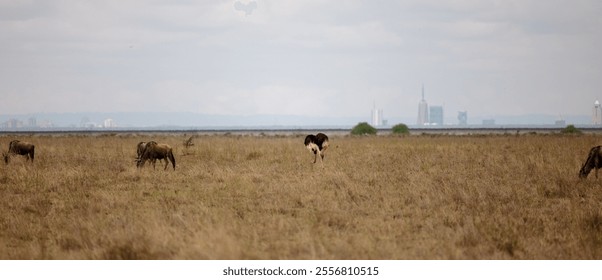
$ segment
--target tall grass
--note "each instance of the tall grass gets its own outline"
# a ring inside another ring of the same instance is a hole
[[[600,144],[595,135],[452,136],[358,137],[333,136],[323,164],[312,164],[313,156],[303,146],[303,136],[196,136],[192,147],[184,151],[182,142],[188,138],[183,135],[138,135],[125,134],[94,136],[29,135],[18,138],[36,144],[36,158],[33,165],[16,156],[9,165],[0,165],[0,258],[5,259],[600,259],[602,255],[602,185],[592,174],[587,180],[579,180],[577,173],[591,146]],[[134,162],[137,142],[147,140],[168,143],[175,149],[177,169],[164,171],[162,163],[137,169]],[[0,136],[3,151],[14,137]]]

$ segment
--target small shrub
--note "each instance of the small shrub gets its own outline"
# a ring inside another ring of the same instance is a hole
[[[377,131],[376,129],[367,123],[365,122],[361,122],[352,128],[351,133],[353,135],[376,135]]]
[[[560,131],[562,132],[560,133],[567,134],[580,134],[582,133],[581,130],[580,130],[573,125],[568,125]]]
[[[261,153],[256,151],[253,151],[248,154],[247,155],[246,159],[249,160],[254,160],[260,158],[262,154]]]
[[[395,134],[409,134],[410,132],[408,126],[405,124],[401,123],[392,127],[392,133]]]

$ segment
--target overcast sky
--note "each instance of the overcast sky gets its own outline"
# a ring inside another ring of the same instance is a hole
[[[369,115],[373,105],[384,110],[385,119],[407,118],[416,119],[422,84],[429,105],[443,105],[448,116],[467,109],[469,116],[502,114],[511,115],[534,113],[561,115],[589,114],[594,101],[602,96],[602,0],[565,0],[444,1],[436,0],[383,1],[278,0],[234,1],[71,1],[0,0],[0,114],[23,114],[45,112],[184,112],[233,115],[280,114],[348,117]]]

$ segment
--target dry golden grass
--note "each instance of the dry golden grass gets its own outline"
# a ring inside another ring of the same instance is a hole
[[[124,134],[98,136],[62,136],[58,135],[0,136],[1,149],[6,151],[9,140],[18,138],[36,144],[36,158],[33,165],[16,156],[9,165],[0,165],[0,259],[598,259],[602,258],[602,178],[597,182],[593,175],[580,182],[577,173],[591,146],[601,144],[595,135],[570,136],[554,135],[490,136],[333,137],[324,164],[312,164],[313,157],[302,144],[304,136],[197,136],[185,156],[182,143],[187,137],[183,135],[138,135]],[[167,143],[175,148],[177,169],[164,171],[162,163],[137,170],[134,162],[136,143],[148,140]]]

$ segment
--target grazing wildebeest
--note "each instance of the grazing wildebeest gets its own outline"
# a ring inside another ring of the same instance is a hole
[[[588,156],[585,162],[580,170],[579,175],[580,178],[586,178],[590,172],[591,170],[595,168],[595,175],[597,179],[598,177],[598,169],[602,168],[602,151],[601,146],[595,146],[590,149]]]
[[[165,159],[165,165],[164,170],[166,170],[170,160],[172,162],[173,168],[175,171],[176,164],[172,149],[169,145],[165,144],[159,144],[155,141],[151,141],[144,144],[144,149],[141,156],[137,161],[137,167],[143,167],[146,161],[150,160],[153,165],[153,168],[155,168],[155,164],[157,159],[162,160],[160,159]]]
[[[26,157],[28,162],[31,158],[31,161],[33,164],[35,147],[33,144],[27,142],[23,142],[18,140],[14,140],[9,143],[9,148],[8,153],[3,153],[5,163],[8,164],[11,156],[16,155],[22,155]]]
[[[142,154],[143,154],[146,147],[147,142],[139,142],[137,145],[137,158],[134,160],[137,162],[137,166],[141,160]],[[167,159],[165,158],[163,159],[159,159],[159,161],[163,160],[167,161]],[[156,160],[151,160],[154,166],[155,161]]]
[[[306,136],[304,143],[307,149],[313,152],[314,154],[314,162],[312,163],[316,163],[318,153],[320,154],[321,160],[323,163],[325,149],[326,150],[327,149],[329,145],[329,141],[327,136],[326,135],[322,133],[318,133],[317,135],[313,135],[311,134]]]

